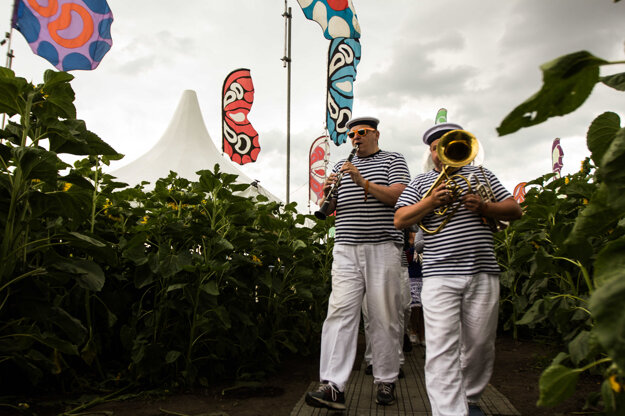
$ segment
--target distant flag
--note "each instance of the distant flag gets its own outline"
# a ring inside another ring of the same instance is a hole
[[[351,0],[298,0],[304,14],[309,19],[315,21],[320,25],[324,33],[324,37],[331,40],[337,38],[360,38],[361,31],[353,4]]]
[[[444,108],[440,108],[442,109],[439,109],[436,115],[435,124],[439,124],[447,122],[447,110]]]
[[[327,163],[330,149],[328,136],[323,135],[314,140],[311,146],[309,156],[309,200],[318,205],[323,198],[323,186],[326,176]]]
[[[26,39],[34,53],[44,58],[61,71],[80,70],[90,70],[95,69],[112,46],[112,40],[110,31],[113,20],[113,16],[106,0],[48,0],[44,2],[37,0],[15,0],[12,21],[12,27],[20,31]]]
[[[356,76],[356,67],[360,61],[361,53],[361,47],[360,42],[356,39],[337,38],[330,42],[328,61],[327,100],[326,104],[327,112],[326,123],[329,134],[334,143],[338,146],[347,141],[347,130],[346,123],[352,116],[353,90],[353,86]]]
[[[560,177],[562,166],[563,168],[563,157],[564,153],[562,148],[560,144],[560,138],[555,138],[552,144],[552,172],[557,173],[557,177]]]
[[[250,69],[241,68],[233,71],[226,78],[223,86],[222,107],[222,117],[223,151],[236,163],[241,165],[256,161],[260,150],[258,134],[247,118],[254,100],[254,90]]]
[[[527,182],[521,182],[515,186],[513,193],[513,197],[517,203],[521,204],[525,199],[526,191],[525,187],[527,184]]]

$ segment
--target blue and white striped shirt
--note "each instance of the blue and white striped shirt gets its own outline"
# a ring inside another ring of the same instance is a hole
[[[345,173],[338,188],[338,195],[336,209],[336,226],[335,243],[349,244],[378,243],[393,241],[399,244],[403,244],[403,232],[394,228],[394,207],[383,204],[370,194],[365,202],[363,188],[354,183],[349,175]],[[395,184],[407,184],[410,180],[410,174],[404,156],[399,153],[380,150],[373,154],[362,158],[354,156],[352,163],[359,171],[363,178],[378,185],[387,186]],[[338,173],[346,158],[334,165],[333,172]]]
[[[492,232],[482,220],[481,215],[468,210],[462,203],[458,210],[444,228],[435,234],[424,233],[424,245],[422,270],[424,277],[435,276],[474,275],[481,273],[499,274],[500,270],[495,257]],[[410,183],[399,198],[395,208],[413,205],[422,199],[426,192],[438,177],[439,173],[435,170],[416,176]],[[491,171],[484,169],[493,191],[496,201],[500,201],[512,197]],[[464,166],[454,173],[468,178],[473,173],[482,183],[486,182],[479,167],[473,166]],[[435,229],[446,217],[430,213],[422,219],[422,224],[429,229]],[[464,180],[458,179],[457,183],[463,188],[465,194],[468,187]],[[470,186],[476,187],[475,180]]]

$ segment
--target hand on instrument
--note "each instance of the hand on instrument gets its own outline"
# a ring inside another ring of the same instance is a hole
[[[335,184],[339,176],[335,173],[331,173],[326,179],[324,183],[323,189],[324,195],[326,198],[328,194],[333,185]]]
[[[485,205],[485,203],[482,199],[480,195],[471,193],[462,196],[461,200],[465,207],[472,212],[481,213]]]
[[[452,192],[448,189],[444,183],[441,183],[438,187],[434,189],[430,196],[436,207],[439,207],[446,204],[453,202],[453,197]]]
[[[365,181],[365,180],[361,175],[359,171],[351,162],[347,161],[342,165],[340,171],[350,175],[351,178],[353,182],[362,187],[364,187]]]

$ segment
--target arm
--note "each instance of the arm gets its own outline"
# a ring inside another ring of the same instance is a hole
[[[363,199],[365,190],[379,201],[388,206],[394,206],[406,186],[406,185],[399,183],[392,184],[387,186],[376,184],[363,178],[358,169],[351,162],[345,162],[340,171],[350,174],[351,180],[363,189]]]
[[[448,191],[443,183],[436,188],[426,197],[411,205],[398,208],[395,213],[394,220],[395,229],[403,229],[415,224],[420,223],[424,217],[442,205],[450,202],[451,198]]]
[[[510,197],[498,202],[485,202],[479,195],[473,194],[468,194],[463,196],[462,200],[466,208],[483,216],[499,220],[508,221],[519,219],[522,215],[522,210],[513,197]]]

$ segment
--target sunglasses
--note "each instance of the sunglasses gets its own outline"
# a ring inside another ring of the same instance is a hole
[[[354,130],[353,130],[347,133],[347,136],[350,138],[354,138],[357,133],[361,137],[366,135],[368,131],[374,131],[377,129],[371,128],[360,128],[362,129]]]

